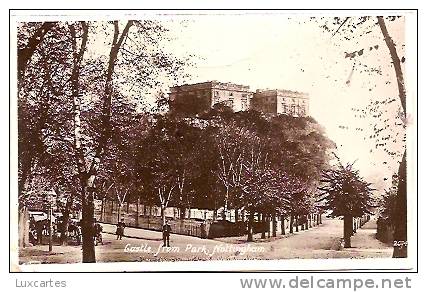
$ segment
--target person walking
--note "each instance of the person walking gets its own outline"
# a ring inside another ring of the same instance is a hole
[[[97,221],[95,217],[94,219],[94,241],[95,245],[99,245],[97,244],[99,243],[103,244],[102,237],[102,233],[103,229],[102,225],[98,222]]]
[[[124,218],[123,218],[120,220],[122,221],[117,224],[116,234],[117,236],[117,240],[122,240],[122,236],[124,235],[124,230],[126,226],[124,222]]]
[[[35,224],[37,237],[37,242],[36,240],[37,244],[43,245],[42,244],[42,239],[43,235],[44,225],[42,220],[35,222]]]
[[[163,246],[165,247],[169,247],[170,245],[169,240],[170,242],[170,237],[171,227],[168,223],[168,221],[167,220],[163,226],[162,230],[163,236]]]

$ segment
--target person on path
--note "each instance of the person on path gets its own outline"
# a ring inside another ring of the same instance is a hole
[[[168,223],[168,221],[167,220],[163,226],[162,230],[163,236],[163,246],[165,247],[169,247],[170,245],[170,237],[171,227]]]
[[[126,226],[124,222],[124,218],[123,218],[120,220],[122,221],[117,224],[116,234],[117,236],[117,240],[122,240],[122,236],[124,235],[124,230]]]

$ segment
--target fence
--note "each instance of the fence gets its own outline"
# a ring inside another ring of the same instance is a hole
[[[95,205],[95,216],[98,221],[113,224],[117,224],[119,220],[123,218],[126,225],[132,227],[158,231],[161,231],[163,226],[160,207],[154,206],[146,206],[142,204],[131,203],[127,203],[119,209],[119,203],[112,201],[107,201],[101,202],[97,201]],[[188,215],[194,215],[189,219],[180,219],[179,216],[180,212],[177,208],[171,207],[165,209],[165,214],[172,229],[172,233],[206,238],[212,221],[210,218],[212,216],[211,211],[203,210],[190,210]]]
[[[199,237],[204,238],[211,238],[231,236],[237,236],[245,234],[247,230],[247,213],[240,213],[239,218],[236,223],[234,210],[228,210],[226,215],[227,221],[222,220],[218,221],[214,221],[214,212],[210,210],[190,209],[185,211],[185,219],[180,219],[180,209],[173,207],[169,207],[165,209],[165,214],[172,229],[172,233]],[[161,208],[156,206],[147,206],[142,204],[132,203],[126,203],[120,207],[117,201],[105,201],[95,200],[95,216],[98,221],[113,224],[117,224],[119,220],[123,218],[126,225],[132,227],[158,231],[162,230]],[[308,229],[321,223],[320,213],[301,216],[294,222],[295,226],[300,225],[303,231],[303,226]],[[261,222],[260,215],[254,217],[253,228],[254,233],[265,232],[271,230],[273,225],[272,218],[269,218],[268,222]],[[277,232],[283,233],[286,229],[290,230],[290,219],[288,217],[283,220],[283,224],[276,222]]]

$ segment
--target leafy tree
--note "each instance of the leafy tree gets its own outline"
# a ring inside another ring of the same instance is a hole
[[[159,116],[157,118],[156,124],[148,131],[147,135],[139,145],[137,159],[139,165],[141,181],[150,191],[152,195],[152,201],[156,202],[161,208],[163,223],[165,220],[165,209],[172,203],[181,208],[181,215],[183,218],[185,208],[193,205],[194,183],[193,177],[198,174],[197,150],[199,138],[199,130],[183,120],[176,120],[167,114],[165,117]]]
[[[37,45],[29,45],[30,39],[41,32],[36,31],[43,30],[38,23],[29,23],[20,25],[18,32],[18,54],[32,46],[31,53],[26,53],[26,62],[20,63],[25,65],[20,72],[21,80],[18,85],[18,192],[21,197],[30,187],[28,181],[34,173],[35,168],[45,168],[47,174],[51,171],[50,166],[54,157],[52,153],[54,147],[56,154],[60,149],[71,150],[67,141],[61,141],[59,137],[67,132],[65,128],[70,126],[63,122],[67,119],[67,113],[61,105],[69,104],[68,100],[60,97],[67,82],[67,74],[66,63],[68,43],[66,34],[59,25],[49,25],[49,32],[46,31],[46,38],[43,37],[43,42],[37,41]],[[57,166],[65,156],[53,163]],[[19,55],[18,58],[25,58]]]
[[[405,56],[399,56],[398,49],[400,49],[388,31],[388,25],[394,22],[402,19],[402,16],[364,16],[360,17],[345,17],[323,18],[321,28],[334,36],[341,37],[340,41],[348,42],[348,41],[361,39],[379,28],[381,42],[384,41],[389,54],[383,58],[391,58],[390,62],[395,74],[395,80],[398,90],[400,108],[396,118],[403,123],[395,123],[395,126],[402,125],[404,130],[406,127],[407,116],[406,109],[406,92],[404,72],[402,66],[406,59]],[[382,147],[388,155],[393,158],[399,157],[401,159],[398,170],[398,175],[399,181],[397,199],[398,203],[394,211],[396,220],[395,222],[394,241],[403,243],[394,247],[393,257],[400,258],[407,257],[407,198],[406,181],[407,177],[406,154],[406,144],[404,147],[403,155],[399,155],[399,151],[389,151],[390,144],[396,143],[396,139],[391,139],[391,137],[396,137],[396,133],[390,133],[389,119],[382,119],[383,113],[379,109],[380,103],[389,107],[394,105],[395,98],[392,98],[382,101],[378,99],[361,112],[365,115],[371,115],[378,122],[373,124],[373,133],[369,137],[376,141],[376,148]],[[378,49],[380,45],[376,44],[368,48],[357,48],[352,52],[346,52],[344,56],[354,63],[353,69],[357,61],[369,74],[382,74],[381,68],[376,68],[362,63],[361,58],[370,52]],[[403,49],[405,44],[399,44]],[[404,137],[401,142],[406,142]],[[350,80],[346,82],[349,84]]]
[[[326,184],[318,188],[322,191],[322,192],[318,201],[325,201],[326,208],[332,211],[330,215],[334,217],[343,216],[344,218],[344,235],[345,247],[351,247],[351,237],[353,234],[353,217],[360,217],[370,212],[370,208],[372,207],[372,189],[369,183],[365,182],[360,176],[358,171],[353,169],[353,164],[348,164],[344,165],[339,162],[335,169],[332,169],[322,172],[322,181]]]
[[[17,54],[18,58],[18,84],[20,84],[26,69],[27,65],[35,52],[37,48],[43,41],[46,35],[57,24],[54,22],[45,22],[41,23],[29,23],[21,24],[21,28],[19,31],[20,34],[18,38],[19,41]]]
[[[143,88],[151,88],[162,85],[159,80],[176,80],[181,73],[184,62],[167,53],[161,43],[165,29],[156,22],[148,21],[129,21],[122,27],[117,20],[112,22],[82,22],[56,23],[44,36],[37,45],[26,62],[25,70],[20,70],[23,80],[19,98],[20,128],[21,153],[20,158],[20,186],[25,186],[28,175],[39,158],[30,153],[33,148],[44,157],[53,146],[65,156],[70,169],[68,173],[76,182],[76,190],[82,204],[83,262],[95,262],[95,256],[92,236],[93,214],[93,198],[102,160],[106,155],[115,127],[121,120],[115,118],[118,108],[114,105],[124,101],[133,106],[132,111],[140,110],[143,103],[141,92]],[[111,38],[109,55],[103,56],[91,51],[91,47],[94,35],[99,38],[104,32],[107,40]],[[26,47],[27,37],[31,38],[32,32],[29,26],[23,25],[18,37],[22,38],[22,48]],[[38,128],[33,131],[32,120],[27,117],[35,113],[36,119],[41,118],[36,124]],[[28,136],[31,140],[30,147],[24,146]],[[42,66],[42,74],[38,74],[38,65],[45,65],[46,69]],[[155,78],[166,74],[169,78]]]
[[[396,185],[394,182],[392,187],[387,190],[386,190],[384,195],[381,199],[379,211],[379,218],[381,218],[385,224],[389,226],[393,226],[395,222],[396,219],[393,218],[394,214],[395,207],[397,194],[397,174],[396,174],[392,176],[394,177],[392,178],[396,178]]]

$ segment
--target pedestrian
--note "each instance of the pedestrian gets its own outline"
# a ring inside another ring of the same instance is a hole
[[[122,236],[124,235],[124,231],[125,227],[126,226],[124,222],[124,218],[123,218],[120,220],[122,221],[117,224],[116,234],[117,236],[117,240],[122,240]]]
[[[167,220],[163,226],[162,230],[163,236],[163,246],[169,247],[170,246],[169,242],[170,238],[171,227],[168,223],[168,221]]]
[[[94,218],[94,241],[96,246],[99,243],[103,244],[102,243],[102,234],[103,228],[100,223],[97,222],[96,218]]]
[[[43,231],[44,227],[43,221],[38,221],[34,224],[36,225],[37,243],[38,244],[42,244]]]

